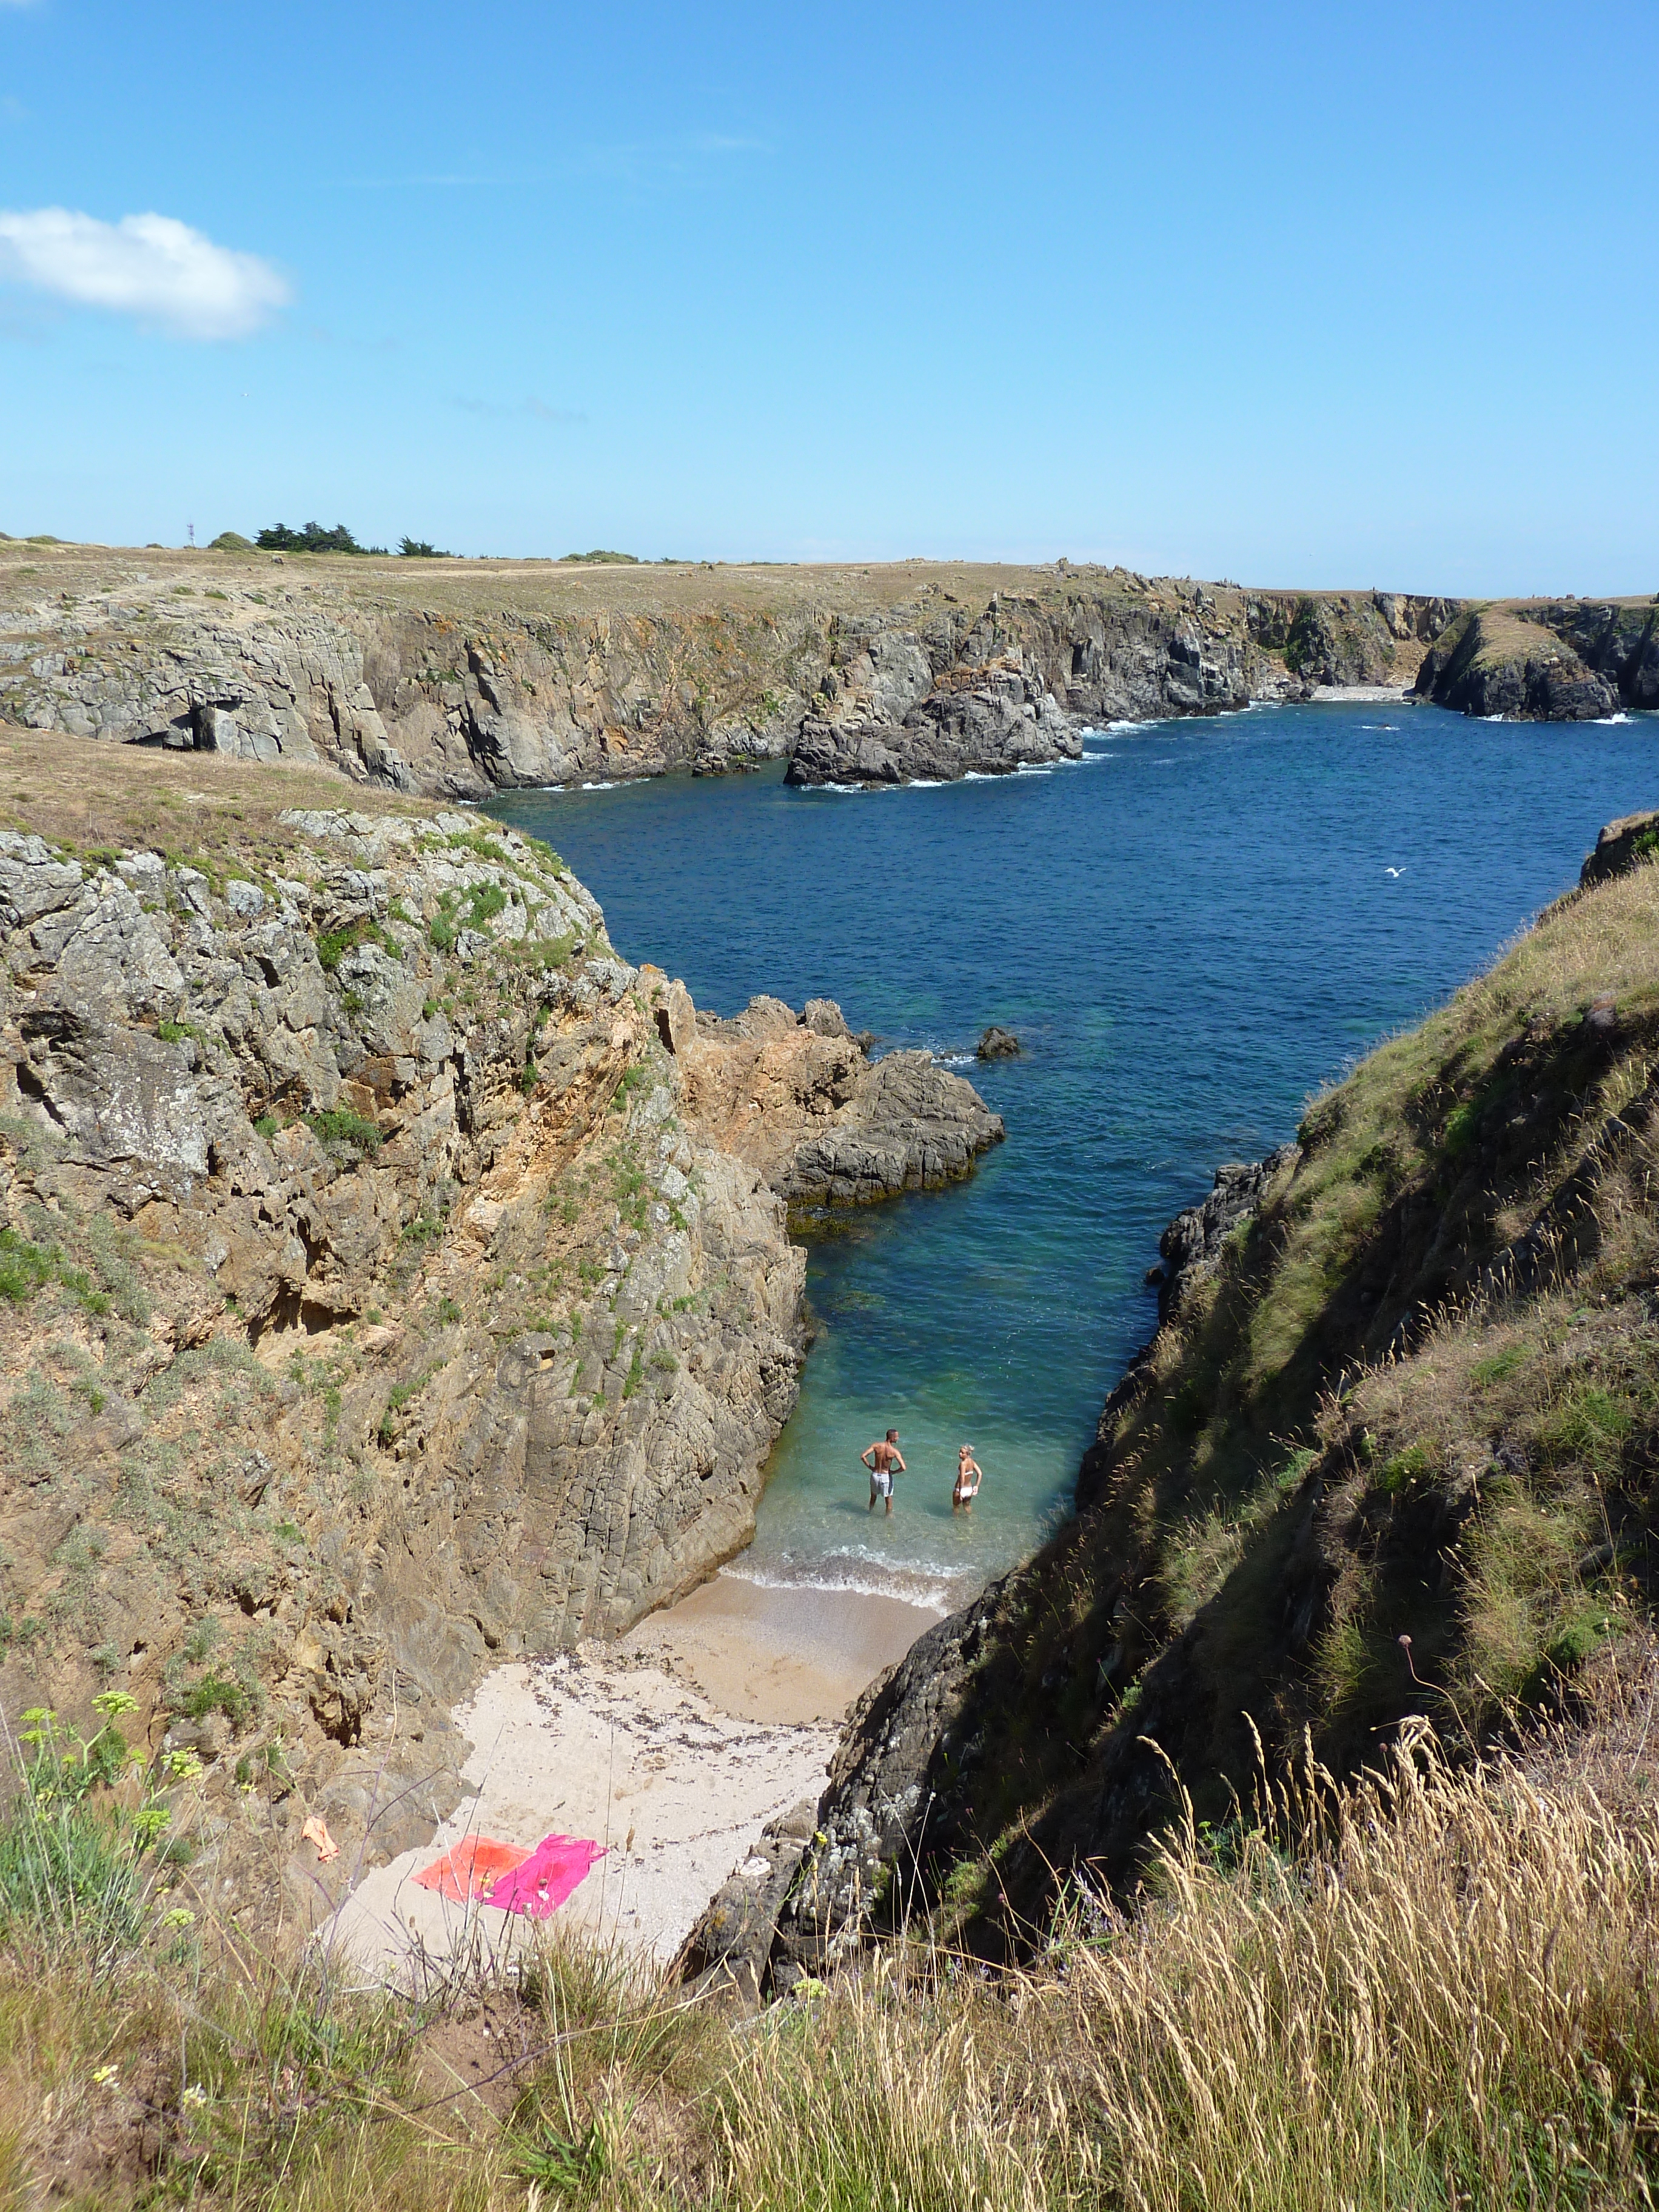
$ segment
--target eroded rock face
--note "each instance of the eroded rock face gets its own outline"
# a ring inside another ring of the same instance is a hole
[[[872,1203],[908,1190],[937,1188],[970,1174],[975,1158],[1005,1136],[1004,1126],[969,1083],[942,1068],[925,1051],[896,1052],[872,1062],[832,1000],[811,1000],[799,1016],[780,1000],[759,997],[732,1021],[701,1014],[685,1027],[684,987],[664,983],[659,1000],[665,1025],[682,1024],[677,1052],[690,1117],[715,1140],[754,1169],[799,1222],[838,1206]]]
[[[797,1395],[805,1255],[787,1239],[784,1202],[757,1169],[699,1125],[638,975],[612,952],[595,902],[544,848],[460,814],[413,820],[340,811],[289,815],[293,851],[282,872],[216,877],[140,852],[101,866],[0,832],[0,1427],[1,1697],[67,1708],[112,1680],[210,1760],[277,1740],[300,1784],[276,1803],[323,1810],[343,1844],[365,1840],[364,1757],[413,1784],[429,1826],[452,1750],[442,1714],[491,1658],[615,1632],[702,1578],[751,1534],[765,1457]]]
[[[880,702],[872,694],[854,694],[840,718],[810,717],[802,726],[787,775],[790,781],[801,784],[891,783],[916,780],[951,781],[970,773],[1001,775],[1025,765],[1080,757],[1082,741],[1054,697],[1029,676],[1017,658],[986,667],[950,672],[898,721],[880,714]]]

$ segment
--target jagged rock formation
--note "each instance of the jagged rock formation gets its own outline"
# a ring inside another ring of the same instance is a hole
[[[1534,617],[1554,632],[1585,666],[1613,684],[1619,701],[1626,708],[1640,709],[1659,707],[1659,602],[1645,599],[1637,602],[1596,602],[1576,600],[1539,604]]]
[[[1617,680],[1586,664],[1574,649],[1528,610],[1500,607],[1468,611],[1448,628],[1424,660],[1416,684],[1420,696],[1474,715],[1515,720],[1577,720],[1599,719],[1618,711],[1620,694]],[[1645,654],[1637,655],[1638,681]]]
[[[811,717],[801,726],[787,780],[799,784],[892,783],[914,780],[951,781],[969,774],[1006,773],[1022,766],[1080,757],[1083,743],[1053,697],[1029,678],[1017,655],[986,668],[949,672],[897,722],[872,716],[861,700],[844,720]]]
[[[942,1068],[924,1051],[902,1051],[871,1061],[866,1041],[853,1036],[834,1001],[812,1000],[799,1017],[781,1001],[761,996],[732,1021],[695,1012],[680,984],[660,991],[660,1023],[680,1068],[689,1110],[723,1147],[749,1165],[787,1202],[793,1220],[809,1221],[829,1208],[871,1203],[913,1189],[937,1188],[970,1174],[975,1157],[1004,1137],[1004,1127],[968,1082]]]
[[[1173,1218],[1159,1239],[1160,1262],[1146,1278],[1158,1288],[1158,1323],[1165,1324],[1200,1283],[1218,1268],[1227,1237],[1253,1217],[1269,1183],[1295,1161],[1296,1147],[1292,1144],[1277,1149],[1261,1162],[1224,1164],[1215,1170],[1213,1188],[1203,1200]]]

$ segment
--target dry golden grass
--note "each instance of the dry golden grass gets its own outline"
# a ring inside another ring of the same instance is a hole
[[[0,722],[0,828],[30,832],[87,854],[102,849],[149,848],[224,862],[264,858],[279,867],[291,864],[293,836],[276,824],[284,808],[349,808],[370,814],[428,815],[442,808],[441,800],[416,801],[358,783],[324,766],[267,766],[201,753],[133,746],[57,732],[39,732]]]
[[[517,1988],[451,1988],[439,2002],[350,1994],[342,1971],[274,1967],[216,1941],[167,1953],[152,1941],[96,1983],[59,1952],[49,1965],[15,1923],[0,1970],[0,2170],[10,2203],[179,2202],[335,2212],[423,2212],[427,2206],[708,2207],[710,2212],[1025,2212],[1089,2204],[1143,2212],[1423,2212],[1423,2208],[1612,2207],[1648,2203],[1659,2156],[1659,2017],[1655,2003],[1659,1810],[1647,1748],[1658,1669],[1648,1652],[1608,1679],[1596,1728],[1539,1741],[1527,1756],[1454,1772],[1423,1732],[1346,1790],[1307,1763],[1218,1837],[1183,1820],[1132,1916],[1074,1886],[1034,1967],[996,1977],[916,1936],[750,2021],[731,2018],[610,1958],[550,1941]],[[513,2093],[495,2103],[450,2093],[426,2056],[446,2050],[484,2005]]]

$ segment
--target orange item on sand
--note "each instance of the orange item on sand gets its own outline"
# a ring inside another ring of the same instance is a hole
[[[339,1846],[332,1838],[325,1822],[318,1816],[313,1815],[305,1820],[301,1831],[301,1839],[310,1841],[316,1846],[319,1864],[327,1863],[338,1855]]]
[[[527,1850],[482,1836],[465,1837],[442,1857],[412,1877],[416,1884],[454,1902],[466,1902],[488,1892],[497,1879],[514,1870],[531,1856]]]

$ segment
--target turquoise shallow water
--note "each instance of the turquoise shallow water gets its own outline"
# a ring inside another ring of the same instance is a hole
[[[1489,726],[1437,709],[1292,708],[1109,732],[1088,739],[1085,763],[1012,777],[871,793],[790,791],[779,769],[738,780],[673,779],[584,792],[514,793],[489,811],[551,841],[601,900],[617,948],[684,976],[698,1004],[731,1014],[756,993],[837,998],[853,1026],[960,1060],[1009,1132],[969,1184],[865,1212],[811,1254],[808,1294],[822,1323],[795,1413],[776,1447],[756,1541],[738,1571],[762,1578],[951,1596],[1024,1554],[1061,1511],[1105,1394],[1155,1316],[1143,1279],[1166,1219],[1204,1193],[1220,1160],[1256,1157],[1291,1133],[1308,1092],[1388,1032],[1414,1019],[1491,957],[1537,908],[1571,883],[1601,822],[1659,798],[1659,717],[1584,726]],[[869,1518],[859,1450],[893,1424],[908,1464],[891,1521]],[[956,1445],[972,1442],[988,1480],[970,1520],[950,1513]],[[965,1055],[989,1021],[1013,1027],[1028,1048],[1020,1061],[977,1067]]]

